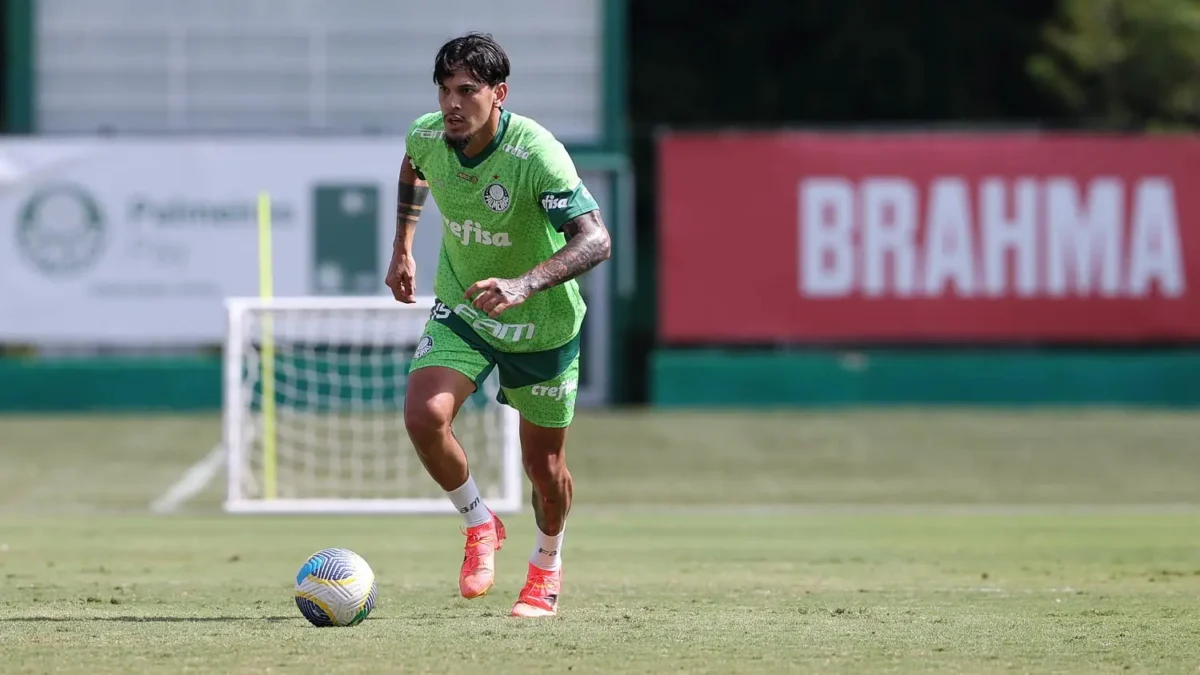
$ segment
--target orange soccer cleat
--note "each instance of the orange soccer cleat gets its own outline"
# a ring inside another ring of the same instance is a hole
[[[470,599],[480,597],[486,594],[494,584],[495,572],[495,552],[501,548],[506,535],[504,525],[493,512],[489,521],[467,529],[465,533],[467,538],[464,551],[464,557],[460,573],[460,591],[463,597]]]
[[[511,613],[512,616],[526,618],[551,617],[557,614],[558,597],[561,590],[562,570],[547,571],[530,564],[528,570],[526,583]]]

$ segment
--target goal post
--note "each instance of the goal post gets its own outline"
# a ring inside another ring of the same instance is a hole
[[[402,304],[389,297],[313,297],[227,298],[227,337],[224,351],[222,437],[227,463],[226,512],[239,513],[453,513],[455,509],[424,468],[404,430],[403,411],[408,366],[434,302],[432,297],[420,297],[415,304]],[[467,452],[473,476],[490,508],[499,513],[517,513],[524,503],[517,411],[496,401],[498,382],[495,371],[463,406],[454,422],[454,431]]]

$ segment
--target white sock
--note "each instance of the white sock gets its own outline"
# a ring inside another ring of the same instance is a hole
[[[465,483],[457,489],[446,493],[450,500],[459,512],[463,514],[467,528],[483,524],[489,521],[491,517],[490,512],[484,504],[479,491],[470,473]]]
[[[546,535],[537,528],[536,542],[530,560],[534,566],[547,571],[555,571],[561,568],[561,556],[565,530],[565,524],[558,534],[554,536]]]

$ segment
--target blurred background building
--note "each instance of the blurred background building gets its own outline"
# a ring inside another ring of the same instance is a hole
[[[277,295],[381,295],[393,224],[394,183],[408,123],[436,105],[431,58],[442,41],[472,29],[494,33],[514,59],[510,108],[539,120],[569,145],[614,234],[615,257],[584,280],[590,307],[582,404],[807,405],[899,403],[1125,403],[1182,405],[1200,402],[1200,304],[1192,287],[1200,263],[1199,182],[1200,50],[1195,1],[1177,0],[721,2],[688,0],[466,0],[453,6],[423,2],[284,0],[8,0],[4,3],[0,176],[0,406],[7,410],[217,409],[225,297],[257,293],[254,200],[262,189],[273,195]],[[440,228],[426,220],[418,236],[421,287],[430,289]]]

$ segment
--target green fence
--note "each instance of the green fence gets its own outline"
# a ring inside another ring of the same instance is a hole
[[[1020,350],[938,349],[839,351],[742,351],[712,349],[704,350],[658,350],[650,357],[650,401],[657,406],[748,406],[953,405],[1108,405],[1189,406],[1200,404],[1200,350]]]
[[[0,412],[145,412],[162,411],[185,412],[217,412],[223,401],[222,363],[219,356],[188,358],[109,358],[33,359],[0,358]],[[402,412],[411,348],[374,349],[312,346],[296,351],[279,350],[275,358],[275,398],[278,406],[293,412],[349,413],[364,412]],[[251,378],[243,368],[243,379],[248,385],[249,409],[257,411],[262,404],[261,367],[255,360],[256,373]],[[485,404],[488,395],[481,390],[468,403],[468,407]]]
[[[216,411],[221,405],[221,363],[219,357],[218,358],[129,359],[125,358],[83,359],[36,359],[0,358],[0,411],[14,412],[157,411]]]
[[[34,129],[35,94],[34,27],[35,0],[6,0],[0,10],[3,14],[3,45],[4,86],[0,94],[0,103],[3,107],[4,128],[0,130],[12,133],[31,133]]]

